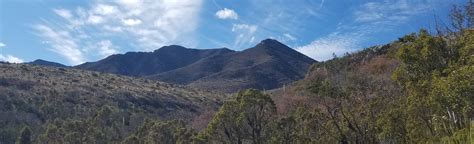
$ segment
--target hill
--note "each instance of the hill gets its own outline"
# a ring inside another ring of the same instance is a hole
[[[216,109],[220,104],[222,95],[165,83],[110,74],[67,68],[62,68],[24,64],[14,64],[0,63],[0,142],[10,143],[15,141],[22,127],[29,126],[32,130],[35,137],[48,132],[52,126],[59,127],[70,122],[97,122],[110,121],[107,123],[115,123],[114,130],[109,135],[125,136],[143,122],[145,118],[166,120],[171,119],[179,119],[189,122],[197,115],[208,109]],[[104,125],[103,128],[113,128],[109,125]]]

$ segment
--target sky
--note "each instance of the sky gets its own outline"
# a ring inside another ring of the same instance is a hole
[[[153,51],[167,45],[180,45],[190,48],[206,49],[213,48],[227,48],[239,51],[251,47],[268,38],[275,39],[316,60],[323,61],[332,58],[334,54],[341,55],[347,52],[354,52],[371,46],[389,43],[404,35],[417,31],[421,28],[432,30],[435,24],[435,20],[447,23],[447,15],[453,4],[463,4],[468,0],[81,0],[0,0],[0,60],[15,63],[27,62],[40,59],[62,63],[68,65],[77,65],[85,62],[96,61],[113,54],[124,53],[132,51]]]

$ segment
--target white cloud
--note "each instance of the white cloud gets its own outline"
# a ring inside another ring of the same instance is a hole
[[[11,55],[7,55],[5,56],[0,54],[0,61],[2,61],[12,63],[22,63],[25,61],[21,59],[13,56]]]
[[[282,35],[284,36],[290,40],[293,41],[297,39],[297,38],[292,35],[288,33],[286,33]]]
[[[108,44],[100,42],[103,40],[114,40],[110,43],[117,41],[124,41],[126,47],[132,47],[139,51],[152,51],[165,45],[178,44],[188,46],[195,46],[197,42],[195,33],[199,23],[199,15],[202,6],[203,0],[182,1],[170,0],[119,0],[115,1],[93,0],[89,7],[79,7],[68,9],[54,9],[52,11],[64,19],[47,18],[38,24],[36,24],[34,28],[42,38],[41,41],[45,41],[44,45],[50,45],[51,49],[57,53],[67,57],[71,64],[77,64],[84,61],[90,61],[99,59],[104,55],[113,53],[109,49],[105,49],[102,55],[97,53],[97,44]],[[63,51],[74,51],[73,54],[65,55]],[[112,45],[110,46],[117,52],[119,47]],[[57,39],[62,39],[67,42],[56,41]],[[61,46],[61,43],[67,43],[67,46]],[[61,47],[67,47],[67,50],[61,50]]]
[[[110,55],[118,53],[117,52],[117,51],[114,47],[111,41],[109,40],[103,40],[98,43],[99,47],[99,53],[102,57],[106,57]]]
[[[358,38],[361,36],[359,35],[354,34],[346,35],[341,35],[337,33],[334,33],[330,35],[329,36],[312,41],[310,44],[303,46],[295,48],[298,51],[318,61],[324,61],[333,58],[333,54],[340,56],[345,53],[355,51],[362,40]]]
[[[236,19],[234,20],[238,19],[238,15],[234,10],[226,8],[223,9],[218,11],[217,11],[215,15],[220,19]]]
[[[123,19],[122,21],[125,25],[132,26],[137,25],[142,23],[143,22],[139,19],[134,19],[131,18],[127,19]]]
[[[1,42],[0,43],[0,48],[1,48],[6,46],[7,45]]]
[[[38,25],[34,28],[39,32],[39,36],[43,38],[48,40],[47,43],[52,47],[48,50],[50,50],[66,58],[72,64],[79,64],[84,62],[85,60],[83,54],[79,48],[78,44],[68,31],[65,31],[54,29],[44,25]]]
[[[122,1],[117,3],[123,9],[119,12],[126,18],[133,17],[134,21],[128,21],[128,24],[137,24],[133,27],[121,27],[130,39],[135,40],[135,44],[143,50],[151,51],[165,45],[174,44],[187,44],[190,42],[194,41],[194,33],[197,27],[199,21],[198,16],[201,9],[202,0],[185,1],[165,0],[137,0],[133,1]],[[123,18],[117,20],[123,24],[122,20]]]
[[[254,35],[258,28],[258,26],[257,25],[239,24],[233,24],[232,28],[231,30],[237,34],[237,38],[236,36],[234,43],[234,47],[236,47],[240,48],[245,45],[253,43],[255,39],[255,37]]]

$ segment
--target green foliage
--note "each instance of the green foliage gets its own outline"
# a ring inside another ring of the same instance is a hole
[[[31,144],[32,142],[32,132],[30,128],[26,126],[26,127],[23,128],[21,132],[19,137],[18,138],[16,142],[16,144]]]
[[[148,119],[138,128],[136,132],[123,141],[123,143],[141,143],[150,144],[157,143],[172,144],[176,143],[177,144],[184,144],[191,143],[197,133],[193,130],[185,128],[185,122],[176,120],[170,121],[156,121]]]
[[[124,123],[123,118],[126,116],[115,108],[108,106],[104,106],[98,109],[94,117],[85,118],[79,119],[58,119],[50,121],[45,124],[44,131],[39,137],[38,141],[50,143],[101,143],[120,142],[127,135],[123,133],[122,130],[128,128]]]
[[[412,41],[403,45],[399,50],[396,57],[402,62],[393,74],[393,78],[404,87],[407,97],[400,99],[400,105],[406,106],[406,110],[398,110],[401,114],[406,116],[405,128],[407,129],[407,137],[414,142],[439,141],[439,137],[450,137],[454,136],[459,137],[459,133],[469,126],[470,120],[473,116],[472,111],[474,89],[473,85],[474,81],[474,65],[470,60],[473,54],[473,31],[469,30],[463,31],[463,35],[454,39],[446,39],[442,37],[431,36],[426,31],[422,30]],[[462,142],[468,140],[465,136]],[[450,41],[450,46],[445,42]]]
[[[299,143],[303,144],[308,143],[314,143],[319,142],[328,141],[329,137],[324,138],[324,129],[321,125],[320,113],[316,111],[308,111],[307,108],[302,107],[298,107],[293,113],[286,117],[279,119],[273,135],[272,143],[281,143],[286,144]]]
[[[270,142],[272,131],[274,125],[274,121],[276,114],[276,107],[269,95],[265,94],[253,89],[248,89],[250,90],[241,91],[236,95],[235,99],[225,102],[224,104],[217,113],[203,134],[199,137],[208,141],[222,143],[245,143],[249,142],[258,144]]]

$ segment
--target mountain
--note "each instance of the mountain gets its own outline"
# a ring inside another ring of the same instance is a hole
[[[91,62],[76,66],[76,68],[131,76],[135,76],[177,84],[186,85],[202,89],[211,90],[216,90],[226,92],[235,92],[241,89],[250,88],[263,89],[273,89],[303,78],[310,65],[316,62],[316,61],[275,40],[270,39],[266,39],[254,47],[241,51],[233,51],[225,48],[221,49],[190,49],[175,45],[163,47],[153,52],[131,52],[124,54],[110,56],[102,60],[95,62]]]
[[[32,129],[35,136],[47,131],[52,124],[60,128],[62,123],[81,123],[80,127],[87,125],[96,125],[100,127],[111,128],[112,122],[114,130],[104,135],[126,135],[134,130],[146,119],[179,119],[189,122],[196,116],[205,111],[216,109],[221,103],[222,95],[165,83],[130,77],[69,68],[62,68],[25,64],[14,64],[0,63],[0,109],[0,143],[7,143],[14,142],[23,126],[28,126]],[[87,130],[90,135],[94,130]],[[107,124],[101,124],[107,120]]]
[[[66,67],[68,66],[59,63],[53,62],[48,61],[40,59],[39,59],[35,60],[36,61],[26,63],[26,64],[39,65],[45,66],[60,67]]]
[[[235,52],[226,48],[216,49],[191,49],[180,46],[174,45],[170,46],[166,46],[156,50],[153,52],[129,52],[125,54],[119,54],[110,56],[102,60],[95,62],[88,62],[74,67],[76,68],[111,73],[124,75],[131,76],[145,76],[164,72],[172,70],[189,65],[201,59],[212,56],[218,55]]]
[[[275,40],[267,39],[261,42],[256,46],[240,52],[229,53],[206,58],[200,60],[188,66],[156,75],[150,76],[147,78],[173,83],[183,84],[202,89],[217,90],[228,92],[235,92],[242,89],[251,88],[261,89],[261,90],[278,88],[284,85],[303,78],[309,66],[316,61]]]

